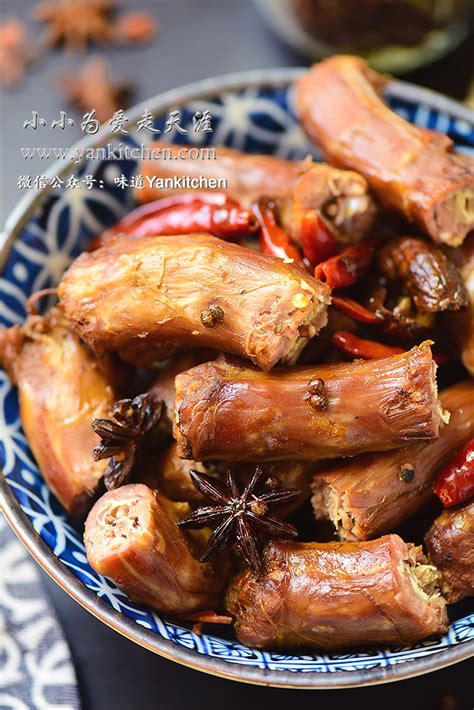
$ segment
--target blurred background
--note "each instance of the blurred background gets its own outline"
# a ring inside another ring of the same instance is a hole
[[[46,133],[39,130],[24,132],[23,123],[36,111],[50,122],[64,109],[77,121],[74,127],[55,131],[53,146],[66,147],[82,137],[79,120],[84,111],[72,107],[66,80],[82,75],[91,56],[104,58],[108,64],[108,80],[112,87],[128,84],[128,101],[121,100],[121,109],[174,87],[219,74],[257,68],[299,66],[334,51],[357,51],[367,55],[377,68],[403,74],[406,79],[435,89],[460,100],[467,100],[472,86],[474,67],[474,45],[469,29],[474,6],[473,0],[132,0],[117,0],[113,25],[102,29],[101,42],[91,42],[75,51],[70,31],[80,14],[69,15],[69,35],[58,17],[42,22],[38,19],[56,0],[0,0],[1,23],[0,38],[0,95],[1,117],[0,148],[3,168],[0,198],[0,220],[2,224],[20,196],[16,183],[18,175],[25,172],[25,162],[20,153],[21,146],[44,146]],[[32,174],[40,173],[46,162],[27,161]],[[54,36],[61,38],[60,29],[66,33],[66,46],[54,47]],[[77,12],[81,0],[65,0]],[[105,40],[105,33],[112,28],[114,36]]]
[[[255,68],[303,66],[320,57],[340,50],[364,53],[376,68],[400,74],[402,78],[437,90],[473,106],[474,44],[470,30],[474,2],[458,0],[133,0],[118,2],[113,25],[99,27],[97,40],[78,47],[75,27],[83,0],[68,0],[69,13],[54,13],[54,1],[0,0],[0,158],[1,164],[0,221],[2,225],[22,195],[17,186],[18,175],[28,172],[36,176],[51,164],[39,159],[25,161],[19,148],[26,146],[69,146],[83,136],[80,125],[86,101],[109,97],[103,108],[104,113],[115,101],[121,109],[169,89],[213,76]],[[91,617],[38,570],[52,613],[56,612],[75,668],[67,667],[68,678],[76,690],[63,702],[42,699],[17,705],[3,704],[0,680],[0,708],[81,707],[95,710],[217,708],[221,703],[230,708],[239,706],[279,708],[296,701],[302,707],[401,708],[456,710],[473,707],[472,687],[467,663],[430,675],[390,686],[331,692],[286,691],[240,685],[200,674],[164,660],[132,644]],[[54,132],[26,131],[23,125],[35,112],[50,123],[64,111],[76,124]],[[0,641],[6,645],[6,633],[0,626]],[[0,566],[0,575],[5,575],[6,555]]]

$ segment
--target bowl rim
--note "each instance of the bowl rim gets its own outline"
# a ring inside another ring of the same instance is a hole
[[[312,671],[302,672],[263,669],[211,657],[183,647],[138,624],[134,620],[123,615],[85,586],[54,554],[33,528],[2,472],[0,479],[0,507],[13,530],[36,561],[60,587],[84,608],[112,629],[152,652],[189,668],[230,680],[265,686],[300,689],[337,689],[380,684],[410,678],[437,670],[467,659],[474,655],[474,641],[468,641],[416,659],[412,659],[386,667],[324,673]],[[211,96],[226,90],[235,90],[260,86],[278,87],[287,85],[300,76],[307,68],[274,68],[239,72],[195,82],[163,93],[139,103],[127,111],[132,125],[147,108],[157,113],[193,100]],[[455,101],[428,89],[394,79],[389,85],[390,94],[394,97],[424,103],[440,111],[447,112],[459,119],[474,124],[474,112]],[[0,275],[9,256],[11,248],[26,222],[51,191],[47,188],[42,188],[24,196],[8,217],[0,244],[2,251],[0,259]],[[85,137],[71,147],[86,148],[114,138],[105,124],[96,135]],[[77,164],[62,166],[61,161],[55,161],[45,173],[48,178],[56,174],[62,176],[77,169]]]

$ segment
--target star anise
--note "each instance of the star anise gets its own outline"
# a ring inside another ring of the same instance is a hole
[[[190,471],[193,484],[199,492],[217,504],[198,508],[188,517],[177,522],[180,527],[194,529],[209,526],[215,528],[199,561],[204,562],[212,558],[222,549],[234,545],[252,569],[260,571],[262,564],[262,542],[274,538],[288,539],[297,537],[298,533],[295,527],[269,514],[273,510],[286,504],[301,494],[296,489],[276,490],[265,485],[261,486],[262,492],[258,492],[264,473],[258,465],[251,479],[243,488],[239,482],[234,466],[230,465],[227,471],[225,485],[206,475],[197,471]]]
[[[0,76],[5,86],[12,87],[23,79],[27,67],[33,58],[33,53],[31,50],[31,43],[27,36],[24,24],[16,18],[12,18],[0,26]]]
[[[75,50],[84,50],[90,40],[100,43],[108,42],[112,36],[112,24],[111,15],[117,4],[112,0],[52,0],[41,2],[32,9],[33,18],[47,25],[44,41],[48,45],[53,47],[63,43],[67,48]]]
[[[129,85],[125,83],[112,84],[110,78],[110,69],[108,63],[100,57],[92,57],[77,75],[65,74],[60,77],[60,83],[68,97],[69,101],[80,109],[86,111],[95,110],[95,115],[100,122],[106,121],[120,108],[126,108],[125,100],[129,92]]]
[[[128,477],[135,460],[137,450],[143,437],[159,420],[161,416],[163,405],[162,401],[154,397],[149,393],[145,393],[130,399],[124,399],[116,402],[113,408],[113,419],[93,419],[92,428],[101,439],[101,443],[93,450],[94,461],[111,458],[104,474],[104,482],[107,489],[112,490],[122,485]]]
[[[132,12],[118,18],[113,29],[113,38],[115,42],[122,44],[137,44],[151,41],[155,36],[157,32],[157,24],[155,20],[149,13],[143,12]]]

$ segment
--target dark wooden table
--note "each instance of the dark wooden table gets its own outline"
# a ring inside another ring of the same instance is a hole
[[[473,708],[472,673],[467,662],[411,681],[369,688],[340,691],[293,691],[247,686],[197,673],[160,658],[126,640],[90,616],[44,575],[44,582],[63,624],[75,660],[84,710],[207,710],[217,708],[283,708],[294,702],[301,708],[351,708],[382,708],[386,710],[463,710]],[[161,24],[160,38],[152,45],[130,50],[106,50],[115,76],[136,79],[135,99],[139,101],[170,88],[214,75],[255,68],[304,65],[305,60],[283,46],[261,22],[250,0],[139,0],[134,7],[151,11]],[[1,119],[0,142],[2,165],[0,199],[0,221],[4,220],[19,198],[16,182],[17,176],[27,171],[19,150],[26,140],[22,124],[34,108],[52,119],[65,105],[54,85],[54,77],[62,71],[75,70],[78,59],[59,52],[52,55],[30,75],[24,85],[14,92],[0,92]],[[464,99],[473,74],[473,45],[471,40],[449,57],[404,78],[441,91],[458,99]],[[1,0],[0,11],[5,15],[19,13],[26,17],[32,4],[26,0]],[[70,145],[81,136],[78,130],[72,129],[53,141],[55,145]],[[28,162],[28,170],[36,174],[47,166]]]

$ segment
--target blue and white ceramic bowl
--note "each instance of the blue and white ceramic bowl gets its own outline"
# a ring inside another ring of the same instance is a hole
[[[30,552],[59,585],[94,615],[132,640],[161,655],[198,670],[241,681],[287,687],[330,688],[387,682],[428,672],[470,657],[474,650],[474,614],[454,617],[447,636],[408,647],[382,648],[339,654],[287,654],[257,651],[238,644],[228,631],[197,636],[190,628],[129,600],[115,585],[93,571],[86,560],[81,534],[74,528],[44,482],[29,449],[20,424],[16,392],[2,370],[0,374],[0,464],[3,469],[2,502],[7,519]],[[48,175],[62,174],[63,179],[74,172],[80,178],[91,174],[97,181],[91,189],[47,189],[27,194],[8,221],[2,261],[0,325],[7,326],[23,322],[27,297],[37,290],[56,285],[69,262],[85,248],[92,237],[115,222],[135,205],[132,190],[118,188],[113,179],[122,173],[129,179],[137,169],[135,161],[84,161],[78,166],[53,166]],[[269,153],[296,160],[314,151],[301,132],[293,113],[291,84],[301,70],[267,70],[206,81],[153,98],[128,113],[130,125],[148,108],[157,118],[156,127],[162,129],[170,110],[181,109],[184,125],[191,129],[194,112],[208,110],[213,118],[214,133],[189,133],[187,138],[246,151]],[[392,83],[386,96],[395,110],[412,122],[450,134],[460,150],[474,153],[474,115],[462,106],[428,91],[407,84]],[[82,147],[95,147],[118,138],[104,130],[78,144]],[[143,133],[132,132],[118,139],[128,143],[143,142]]]

